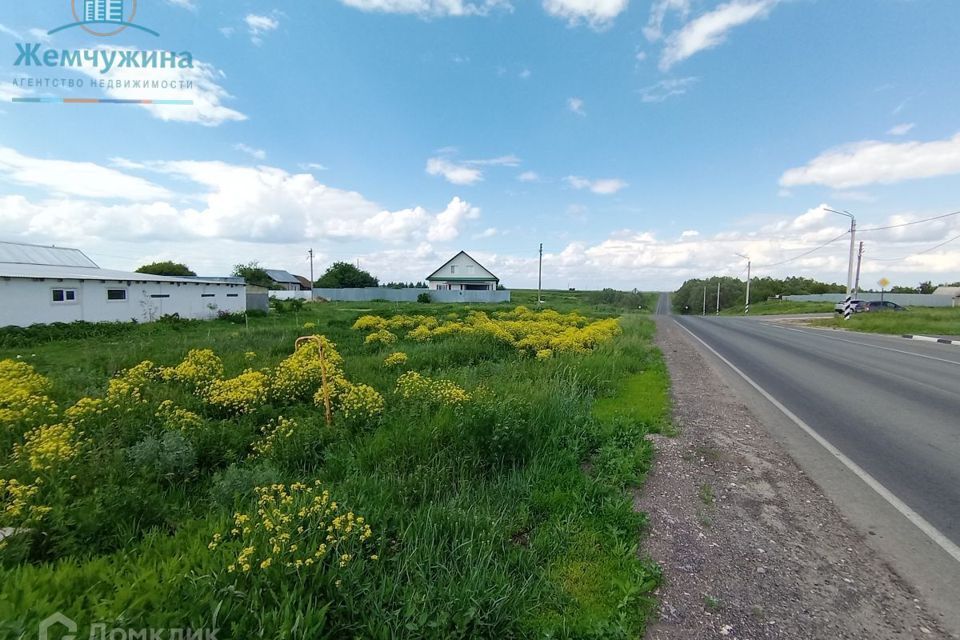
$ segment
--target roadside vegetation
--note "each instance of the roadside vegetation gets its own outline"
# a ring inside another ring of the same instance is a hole
[[[746,299],[746,281],[736,278],[715,276],[707,279],[689,279],[670,297],[674,312],[680,314],[700,314],[703,309],[704,292],[706,292],[706,313],[715,312],[717,305],[717,296],[718,284],[720,291],[720,312],[730,309],[735,315],[738,309],[742,312]],[[801,277],[790,277],[782,279],[767,277],[756,277],[751,280],[750,292],[751,314],[757,306],[777,303],[776,296],[805,295],[829,293],[842,293],[846,290],[843,285],[821,282]]]
[[[636,547],[645,518],[633,510],[630,488],[641,484],[652,455],[644,434],[668,429],[667,372],[651,341],[654,324],[640,313],[607,312],[617,301],[591,306],[579,292],[543,292],[548,310],[503,305],[476,307],[437,304],[349,303],[290,305],[269,316],[131,326],[71,336],[36,335],[0,345],[0,525],[9,535],[0,542],[0,628],[5,636],[32,637],[40,620],[58,611],[79,622],[82,637],[94,622],[124,628],[219,628],[221,637],[304,638],[377,637],[482,637],[633,638],[642,636],[660,575]],[[296,352],[294,340],[309,337]]]
[[[904,334],[917,335],[946,336],[960,337],[960,308],[926,308],[914,307],[902,312],[871,312],[854,314],[848,322],[839,317],[811,321],[812,326],[818,326],[874,333],[902,335]]]
[[[793,314],[824,313],[833,313],[835,302],[800,302],[785,300],[771,300],[750,305],[750,315],[770,315]],[[743,305],[721,310],[721,315],[743,315]]]

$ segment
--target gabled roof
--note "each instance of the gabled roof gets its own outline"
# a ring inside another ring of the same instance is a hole
[[[0,263],[35,265],[45,265],[75,267],[97,269],[97,265],[81,251],[77,249],[0,241]]]
[[[300,286],[307,290],[313,289],[313,285],[308,278],[298,275],[293,276],[300,282]]]
[[[284,270],[264,269],[265,273],[276,283],[294,284],[300,285],[300,281],[295,276]]]
[[[947,296],[960,297],[960,287],[940,286],[934,290],[933,295],[943,295]]]
[[[439,268],[426,278],[427,281],[435,280],[454,281],[494,281],[499,282],[499,278],[475,259],[464,251],[460,251],[446,262],[442,264]],[[490,274],[490,277],[450,277],[438,276],[436,275],[457,258],[462,255],[465,256],[486,272]]]

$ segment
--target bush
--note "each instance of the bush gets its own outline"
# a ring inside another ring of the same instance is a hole
[[[220,310],[217,315],[217,320],[228,322],[234,324],[246,324],[246,316],[245,312],[232,312]]]
[[[270,485],[280,480],[280,473],[270,462],[261,462],[255,465],[248,465],[240,466],[233,464],[216,474],[213,478],[209,492],[209,497],[213,503],[231,510],[238,504],[249,500],[254,494],[255,487]]]
[[[432,299],[429,293],[424,292],[417,295],[417,302],[426,304],[432,302]]]
[[[128,448],[126,453],[130,464],[149,476],[173,482],[189,477],[195,469],[197,460],[196,452],[190,442],[179,431],[167,431],[159,439],[153,436],[149,436],[138,443]]]

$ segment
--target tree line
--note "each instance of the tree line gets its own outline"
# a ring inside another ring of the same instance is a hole
[[[316,288],[359,288],[380,286],[379,280],[367,271],[347,262],[335,262],[313,283]],[[264,268],[257,261],[235,265],[231,275],[244,278],[248,285],[259,286],[269,289],[276,290],[285,288],[271,279]],[[198,275],[185,264],[171,261],[162,261],[140,266],[135,272],[156,275],[182,277],[194,277]],[[390,282],[383,286],[390,288],[428,288],[424,282],[411,283]]]

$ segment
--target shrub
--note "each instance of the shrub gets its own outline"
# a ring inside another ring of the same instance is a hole
[[[256,486],[270,485],[278,481],[280,477],[280,473],[270,462],[262,461],[256,464],[241,465],[233,464],[214,475],[209,491],[210,500],[215,504],[229,509],[242,502],[248,501],[254,494]]]
[[[418,294],[417,299],[418,303],[428,304],[432,302],[431,294],[425,292]]]
[[[172,482],[188,478],[196,467],[196,452],[191,444],[182,433],[175,431],[165,431],[160,438],[149,436],[126,450],[127,459],[132,466],[153,478],[166,480]]]

